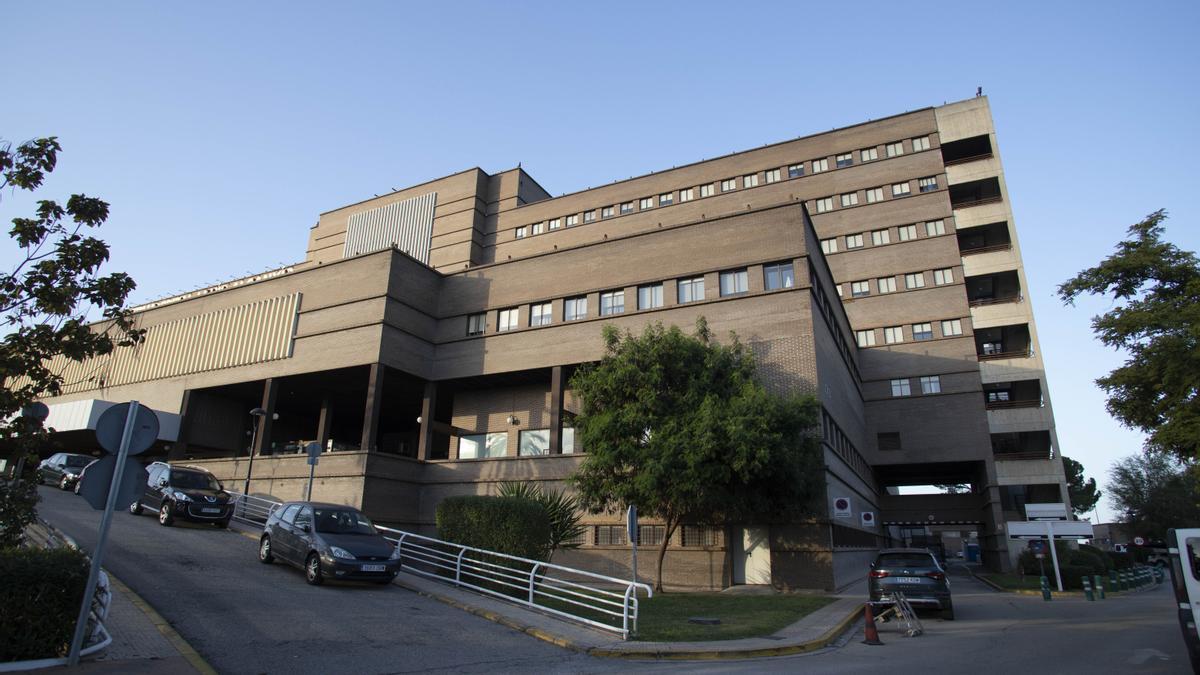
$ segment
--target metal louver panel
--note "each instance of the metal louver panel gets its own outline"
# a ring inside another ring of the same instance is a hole
[[[343,254],[345,258],[393,247],[393,246],[428,266],[437,193],[431,192],[422,195],[350,215],[348,221]]]

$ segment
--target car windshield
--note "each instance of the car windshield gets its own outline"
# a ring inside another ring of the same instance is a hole
[[[351,534],[374,535],[378,533],[369,519],[364,515],[354,510],[344,509],[338,509],[316,508],[315,512],[316,528],[317,532],[333,534]]]
[[[925,567],[935,567],[936,565],[931,555],[918,553],[889,553],[880,555],[877,562],[877,567],[886,569],[900,567],[904,568]]]
[[[170,474],[170,482],[172,487],[180,489],[205,489],[218,490],[222,488],[219,483],[211,474],[194,471],[172,470]]]
[[[93,458],[85,456],[68,456],[65,461],[65,466],[72,468],[83,468],[92,462]]]

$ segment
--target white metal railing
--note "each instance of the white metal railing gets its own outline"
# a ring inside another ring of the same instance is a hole
[[[392,528],[377,526],[400,549],[402,570],[467,589],[606,631],[618,633],[625,639],[636,633],[639,610],[638,589],[643,590],[646,597],[653,597],[653,591],[649,585],[569,567],[462,545]],[[282,501],[228,491],[234,498],[234,519],[253,525],[263,525]]]

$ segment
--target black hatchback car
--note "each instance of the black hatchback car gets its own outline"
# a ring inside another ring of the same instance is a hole
[[[83,469],[96,459],[87,455],[67,453],[56,453],[39,465],[38,470],[39,482],[55,484],[62,490],[71,490]]]
[[[227,527],[233,515],[233,498],[212,474],[202,468],[155,462],[147,467],[148,481],[142,496],[129,506],[130,514],[138,515],[145,509],[157,510],[159,523],[164,526],[171,526],[176,519],[212,523],[221,528]]]
[[[953,620],[954,613],[949,583],[944,570],[930,551],[923,549],[883,549],[877,556],[871,567],[868,577],[869,596],[872,601],[890,601],[896,591],[900,591],[914,608],[940,609],[942,619]]]
[[[260,539],[259,560],[268,564],[278,559],[302,568],[308,583],[318,586],[327,579],[368,580],[383,584],[389,583],[396,577],[401,565],[399,549],[379,533],[368,518],[353,507],[315,502],[290,502],[279,506],[268,518]]]

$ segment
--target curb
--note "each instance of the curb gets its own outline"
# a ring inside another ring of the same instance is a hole
[[[1040,597],[1042,594],[1040,590],[1026,589],[1011,589],[1005,588],[985,577],[978,576],[971,572],[971,577],[998,592],[1021,595],[1036,596]],[[1137,588],[1125,590],[1106,590],[1106,593],[1113,596],[1120,597],[1133,593],[1142,592],[1152,587],[1148,586],[1144,588]],[[1059,591],[1051,589],[1052,596],[1084,598],[1086,594],[1082,591]]]

